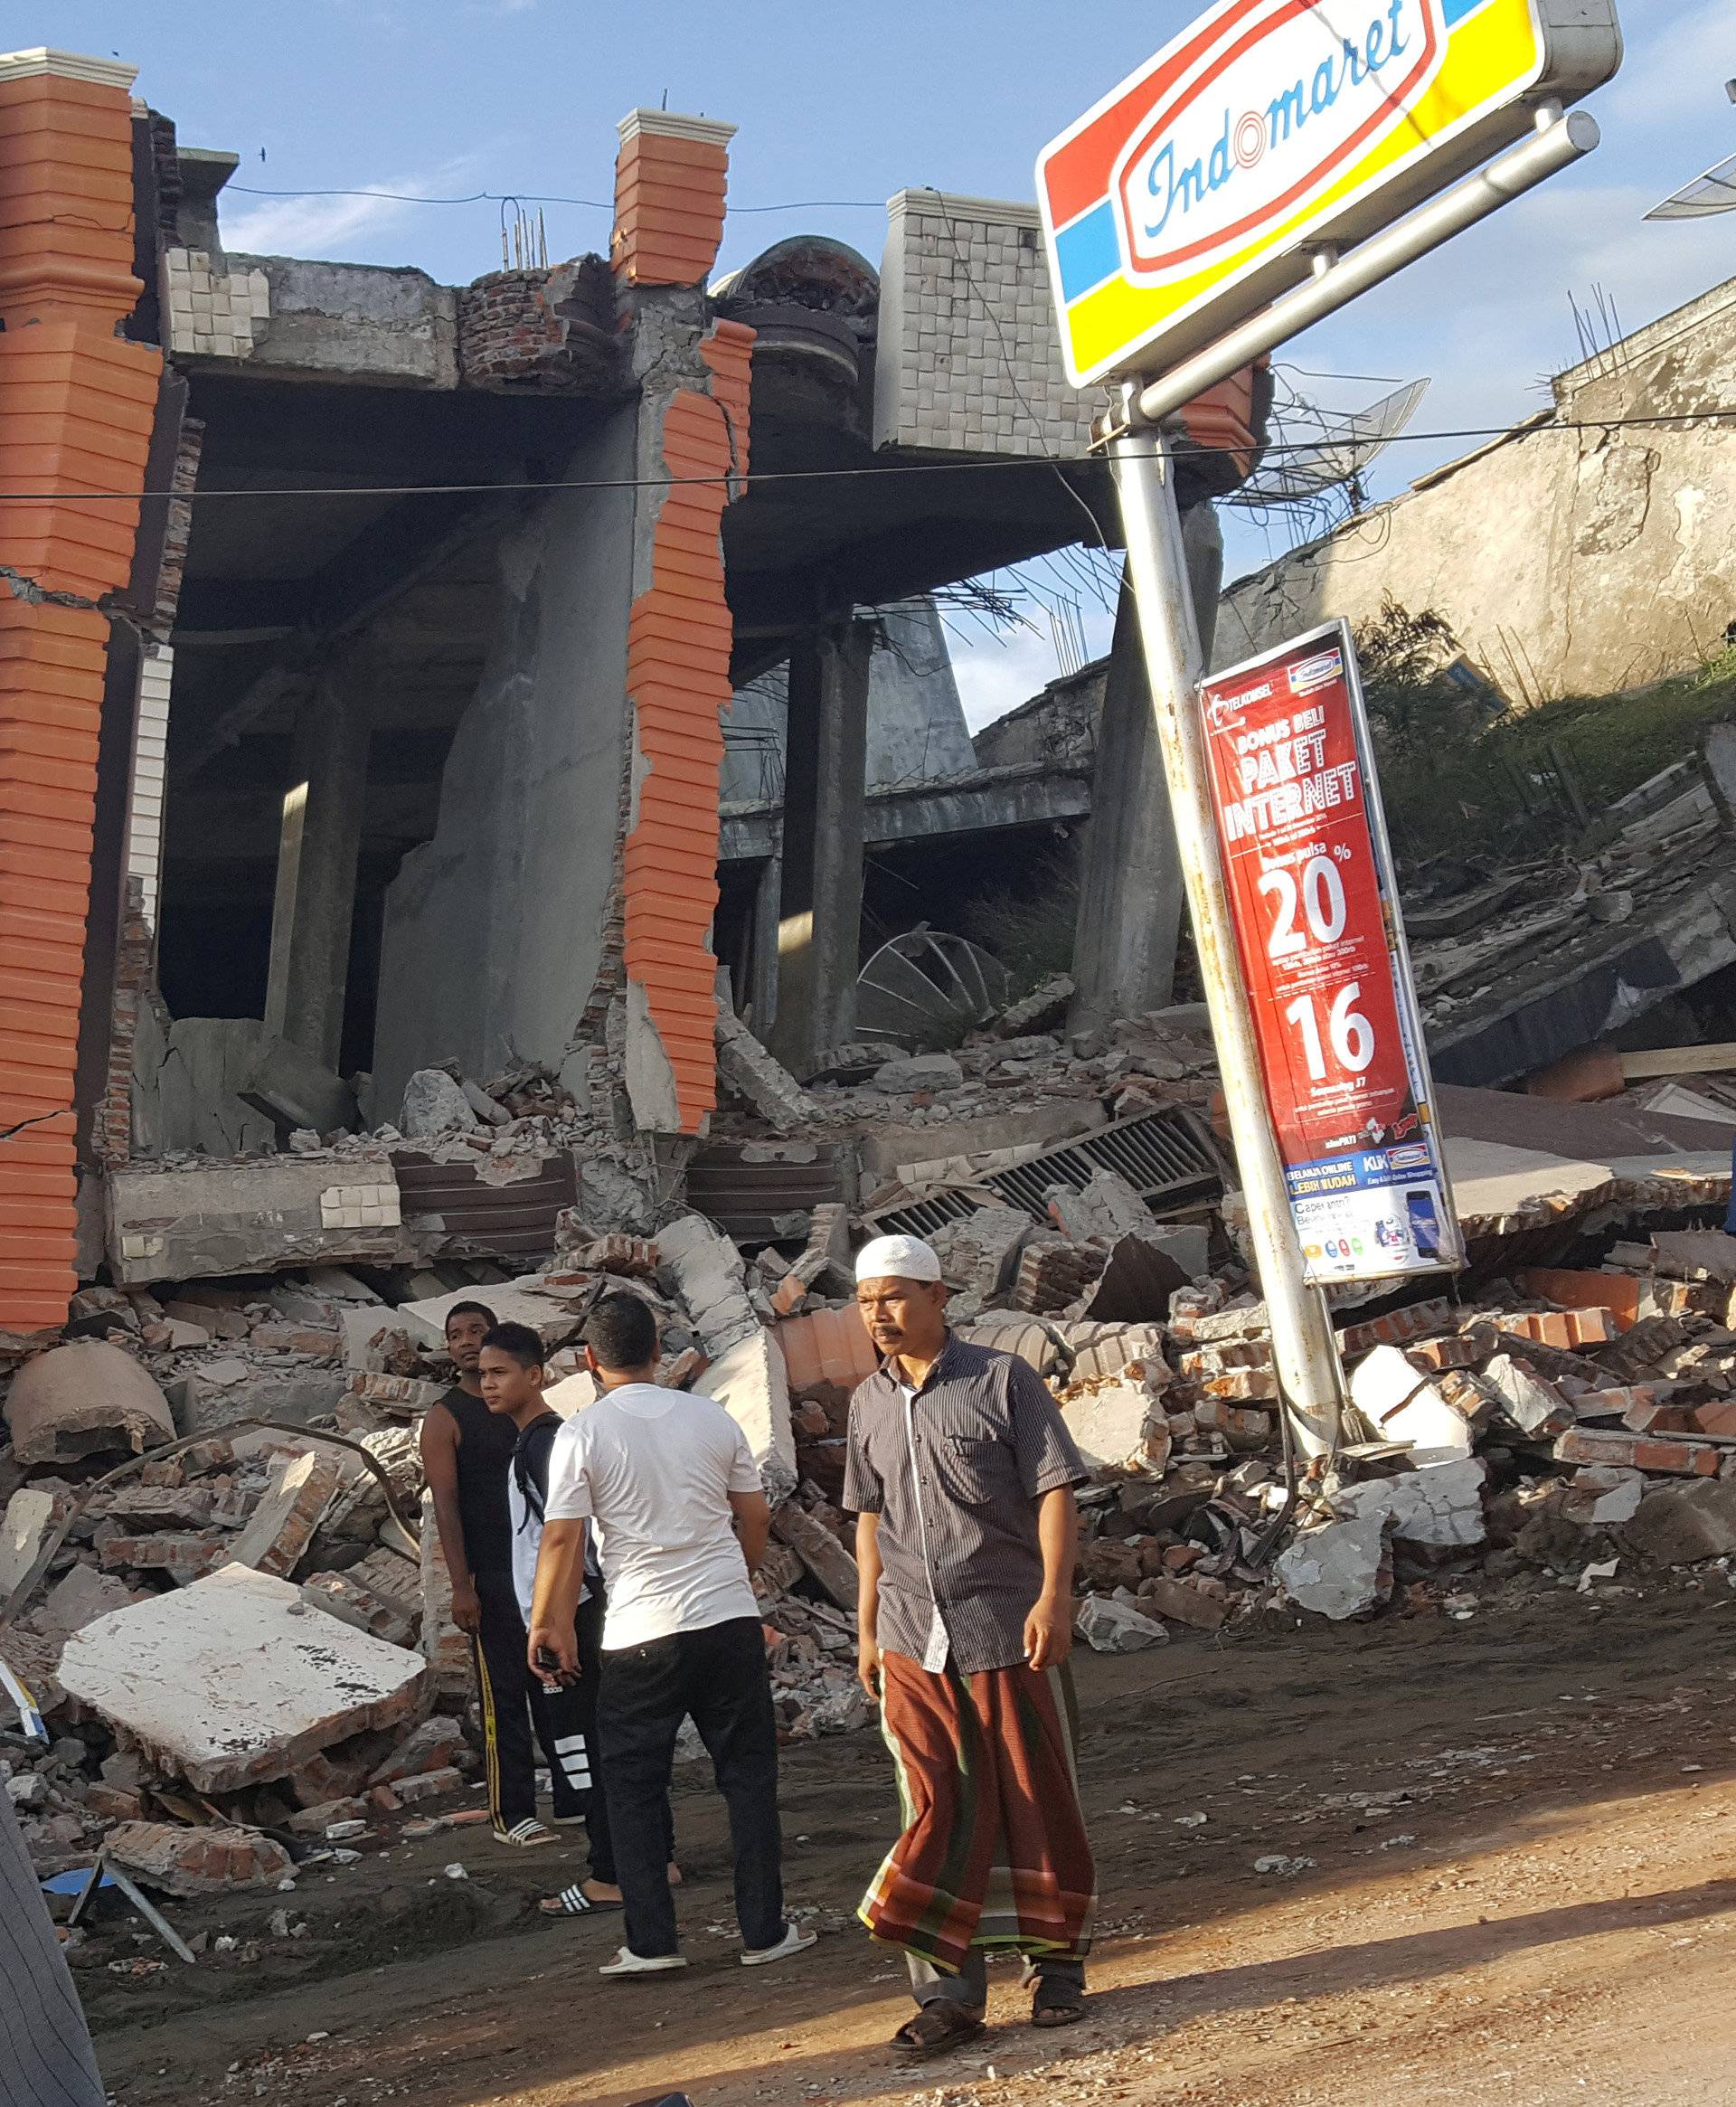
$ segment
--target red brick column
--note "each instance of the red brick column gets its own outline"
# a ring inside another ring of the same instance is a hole
[[[73,1085],[95,799],[97,749],[109,626],[93,602],[127,580],[138,506],[94,493],[141,491],[162,360],[156,348],[122,342],[114,334],[141,290],[132,273],[131,67],[41,50],[0,57],[0,491],[33,494],[0,503],[0,562],[35,583],[0,600],[0,1335],[25,1335],[61,1325],[75,1282]],[[33,587],[71,596],[71,605],[41,601]]]

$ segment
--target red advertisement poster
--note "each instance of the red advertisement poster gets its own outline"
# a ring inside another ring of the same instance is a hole
[[[1375,1278],[1457,1265],[1461,1252],[1429,1101],[1430,1091],[1349,636],[1336,623],[1206,681],[1201,694],[1220,847],[1269,1106],[1308,1275],[1318,1280]]]

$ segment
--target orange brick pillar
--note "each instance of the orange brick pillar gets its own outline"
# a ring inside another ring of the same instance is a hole
[[[0,1339],[61,1325],[75,1281],[74,1073],[95,805],[97,750],[109,622],[95,603],[127,580],[162,360],[156,348],[121,341],[115,333],[142,290],[134,274],[130,66],[39,49],[0,56],[0,563],[29,584],[0,580]],[[66,605],[41,600],[38,590],[70,596]]]
[[[731,704],[731,619],[726,597],[720,525],[748,468],[752,329],[727,320],[712,324],[693,293],[712,266],[722,232],[731,126],[667,112],[637,110],[621,124],[612,257],[627,318],[637,324],[658,305],[657,355],[640,374],[638,534],[627,651],[631,792],[622,865],[627,1020],[627,1084],[638,1126],[652,1133],[698,1135],[715,1102],[715,959],[710,944],[717,893],[722,713]],[[685,322],[687,344],[673,354],[671,325]]]

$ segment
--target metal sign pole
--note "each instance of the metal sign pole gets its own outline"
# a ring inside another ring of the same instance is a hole
[[[1278,1377],[1302,1454],[1329,1453],[1336,1445],[1341,1378],[1336,1346],[1323,1298],[1306,1284],[1283,1167],[1266,1105],[1251,1016],[1240,969],[1234,928],[1220,862],[1197,693],[1203,668],[1187,581],[1169,443],[1159,427],[1136,421],[1137,387],[1125,390],[1123,420],[1105,448],[1120,497],[1127,555],[1200,967],[1222,1080],[1232,1143],[1242,1182],[1256,1264],[1269,1318]]]

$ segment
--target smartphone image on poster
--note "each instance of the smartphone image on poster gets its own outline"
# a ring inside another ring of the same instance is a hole
[[[1409,1223],[1419,1253],[1430,1258],[1439,1255],[1440,1233],[1436,1195],[1430,1188],[1406,1190],[1405,1198]]]

